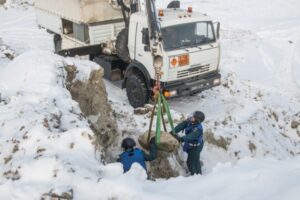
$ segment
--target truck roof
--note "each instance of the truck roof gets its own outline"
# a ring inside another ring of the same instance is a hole
[[[118,20],[123,18],[121,10],[117,8],[112,5],[110,0],[34,0],[36,9],[56,15],[73,22],[80,23],[88,24],[108,21],[113,20]]]
[[[159,15],[159,12],[163,12],[163,16],[158,16],[158,19],[161,24],[162,27],[172,26],[172,25],[188,23],[200,21],[213,21],[210,17],[205,14],[197,12],[188,12],[187,10],[181,9],[160,9],[162,10],[157,10],[157,14]],[[139,12],[131,15],[131,21],[133,21],[147,25],[147,17],[145,12]]]

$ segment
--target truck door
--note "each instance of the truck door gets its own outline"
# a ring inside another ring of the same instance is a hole
[[[135,51],[134,54],[135,60],[139,62],[144,65],[144,66],[147,70],[151,78],[154,78],[154,72],[152,56],[150,50],[149,46],[143,37],[143,33],[144,35],[147,31],[147,26],[139,23],[137,26],[136,33]]]

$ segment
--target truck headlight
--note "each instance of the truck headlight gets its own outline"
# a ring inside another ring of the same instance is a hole
[[[169,91],[170,90],[165,90],[164,89],[163,94],[166,98],[174,97],[172,96],[177,96],[177,90],[173,90]]]
[[[174,68],[179,67],[186,66],[190,64],[190,59],[189,54],[181,54],[183,55],[174,56],[170,57],[169,61],[170,63],[170,68]]]
[[[180,66],[179,65],[179,61],[177,60],[179,60],[177,56],[173,57],[170,57],[170,67],[173,68]]]
[[[190,61],[189,54],[183,54],[185,55],[180,55],[179,58],[179,64],[180,66],[184,66],[189,65]]]
[[[161,68],[163,65],[163,58],[160,56],[156,56],[154,59],[154,67],[157,68]]]

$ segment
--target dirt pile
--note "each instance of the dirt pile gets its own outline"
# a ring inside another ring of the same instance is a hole
[[[102,68],[90,72],[89,80],[83,81],[76,79],[76,75],[78,72],[76,66],[72,65],[65,65],[65,69],[67,73],[67,80],[66,87],[70,92],[73,99],[79,103],[79,106],[84,115],[88,118],[91,124],[91,127],[95,133],[96,137],[96,142],[99,147],[106,149],[110,146],[118,135],[116,122],[114,117],[113,117],[111,108],[108,102],[106,89],[104,83],[102,79],[104,73]]]
[[[66,192],[62,192],[61,194],[56,194],[54,191],[54,189],[51,189],[49,192],[42,195],[41,200],[72,200],[73,198],[73,189],[70,189],[70,190]]]
[[[148,170],[150,177],[159,178],[163,178],[167,179],[172,177],[176,177],[179,176],[179,172],[177,168],[176,170],[172,164],[171,164],[170,160],[173,160],[175,154],[162,151],[158,151],[157,158],[157,159],[149,163],[149,170]]]
[[[179,174],[178,170],[174,169],[170,162],[174,157],[174,156],[178,151],[179,147],[179,143],[174,137],[167,133],[163,132],[161,134],[160,143],[158,146],[158,150],[157,158],[156,160],[149,163],[149,173],[150,177],[159,178],[164,178],[177,177]],[[148,130],[147,132],[140,136],[138,140],[141,146],[145,149],[149,149],[148,140]],[[155,135],[153,131],[150,137],[151,138]]]
[[[5,57],[11,60],[13,60],[16,56],[15,52],[7,46],[5,44],[4,45],[2,40],[0,37],[0,58],[5,58]]]
[[[175,152],[177,151],[179,147],[179,143],[172,135],[168,133],[162,132],[161,134],[160,143],[158,147],[159,150],[170,153]],[[138,140],[140,144],[143,148],[147,149],[149,148],[148,143],[148,130],[147,132],[140,136]],[[152,131],[150,138],[154,137],[155,135],[156,134]]]
[[[299,125],[300,127],[300,122],[299,122],[295,120],[294,119],[291,123],[291,128],[293,129],[297,129],[298,127]]]
[[[229,149],[228,148],[231,142],[231,139],[230,138],[226,138],[226,139],[221,136],[218,138],[216,138],[214,132],[213,134],[212,130],[208,130],[204,132],[204,139],[207,143],[221,148],[225,150],[225,151]]]

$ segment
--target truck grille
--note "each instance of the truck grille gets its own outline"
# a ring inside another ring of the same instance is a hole
[[[178,71],[177,76],[177,78],[187,77],[190,76],[199,75],[209,71],[210,69],[210,65],[208,64],[209,65],[199,66],[195,66],[189,69],[185,70]]]

